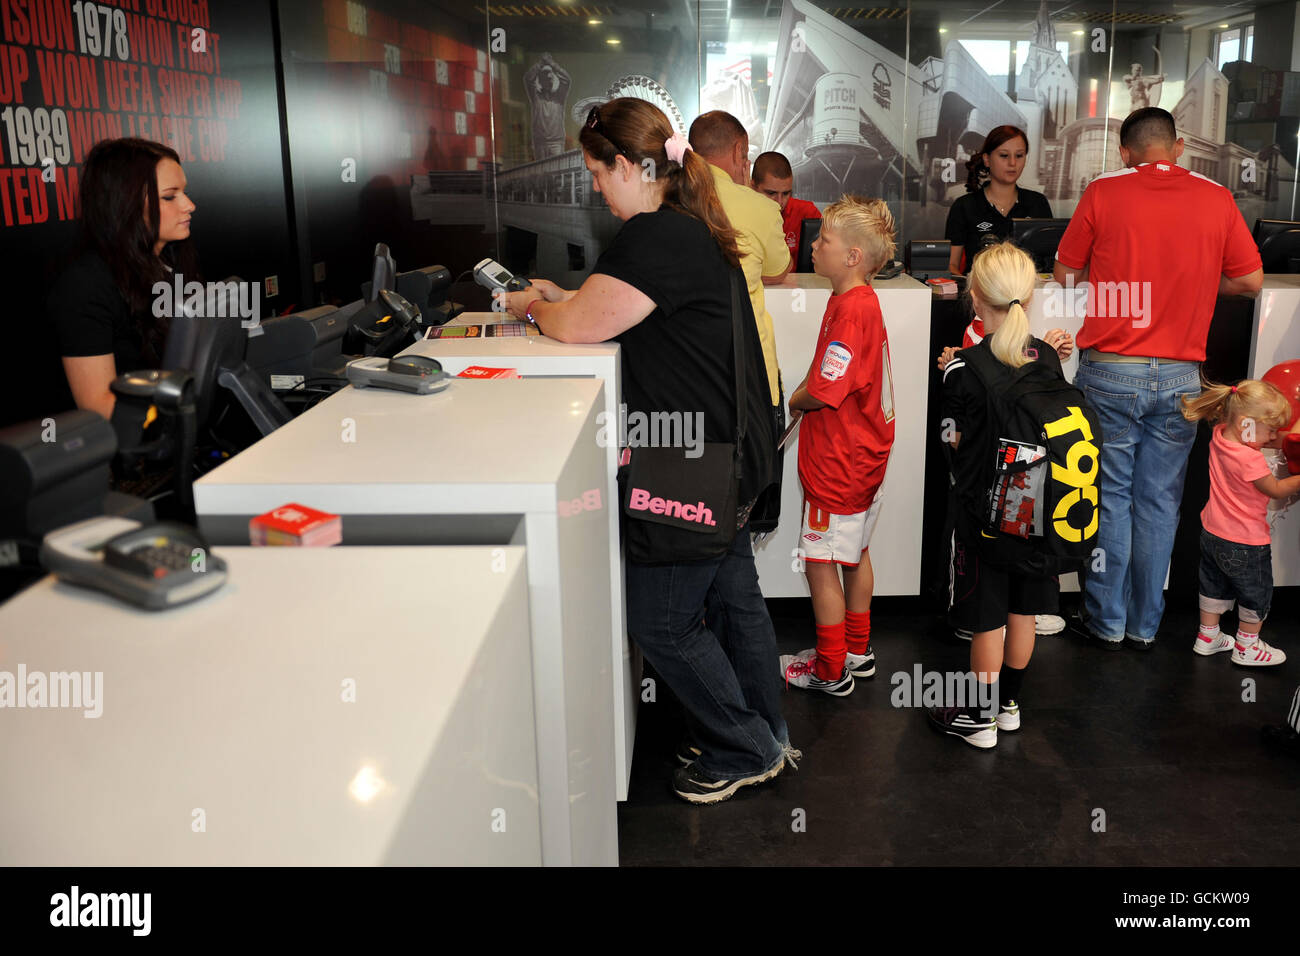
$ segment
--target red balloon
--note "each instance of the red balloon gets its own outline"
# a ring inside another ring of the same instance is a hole
[[[1275,385],[1289,401],[1292,410],[1290,422],[1283,431],[1287,431],[1294,427],[1300,415],[1300,360],[1292,360],[1276,365],[1270,369],[1262,376],[1262,380]]]
[[[1300,474],[1300,432],[1287,434],[1283,440],[1282,449],[1287,461],[1289,473],[1293,475]]]

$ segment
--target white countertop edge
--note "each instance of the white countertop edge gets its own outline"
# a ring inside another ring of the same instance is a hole
[[[266,484],[213,482],[194,486],[196,510],[200,516],[260,514],[291,502],[342,515],[383,515],[494,514],[557,513],[558,497],[554,483],[465,483],[409,484],[369,482],[360,484]]]

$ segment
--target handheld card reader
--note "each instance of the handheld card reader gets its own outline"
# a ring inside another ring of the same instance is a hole
[[[417,355],[407,355],[390,359],[376,357],[360,358],[347,364],[346,373],[349,382],[356,388],[375,387],[386,388],[420,394],[428,394],[442,390],[450,384],[451,378],[438,361],[430,357]]]
[[[476,265],[473,272],[474,280],[480,285],[494,293],[520,291],[531,286],[530,282],[525,278],[515,276],[507,269],[491,258],[485,258]]]
[[[45,536],[39,553],[42,566],[68,583],[93,588],[153,611],[191,602],[221,587],[227,579],[226,561],[211,552],[205,539],[193,528],[173,523],[145,524],[121,517],[99,516],[51,532]]]

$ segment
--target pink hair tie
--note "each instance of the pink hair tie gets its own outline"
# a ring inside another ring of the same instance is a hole
[[[679,133],[675,133],[672,137],[665,141],[664,147],[669,160],[678,164],[682,164],[685,152],[691,149],[688,139]]]
[[[1235,395],[1238,391],[1238,386],[1234,385],[1235,386],[1231,386],[1231,392]]]

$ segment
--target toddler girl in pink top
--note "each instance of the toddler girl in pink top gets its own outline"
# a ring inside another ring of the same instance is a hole
[[[1273,588],[1268,507],[1270,498],[1283,499],[1300,493],[1300,475],[1282,479],[1275,478],[1260,447],[1278,445],[1279,430],[1288,426],[1292,409],[1281,391],[1269,383],[1246,379],[1235,386],[1207,385],[1197,399],[1184,399],[1183,416],[1189,420],[1209,419],[1220,423],[1213,428],[1209,462],[1211,485],[1209,500],[1201,514],[1202,524],[1199,578],[1200,630],[1193,649],[1202,656],[1232,650],[1232,663],[1248,666],[1273,666],[1283,663],[1287,655],[1260,640],[1259,633],[1270,607]],[[1238,611],[1238,630],[1235,641],[1221,632],[1218,619],[1236,603]]]

